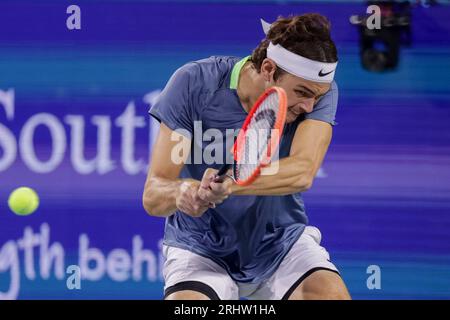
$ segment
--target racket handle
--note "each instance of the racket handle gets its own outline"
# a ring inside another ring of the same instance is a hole
[[[227,173],[230,168],[231,168],[232,164],[224,164],[219,170],[217,174],[218,177],[222,177]]]

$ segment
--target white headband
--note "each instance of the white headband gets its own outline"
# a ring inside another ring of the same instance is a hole
[[[286,71],[301,78],[312,81],[326,83],[331,83],[333,80],[337,63],[326,63],[312,60],[291,52],[279,45],[280,44],[274,45],[271,41],[267,49],[267,57],[271,59],[280,67]],[[261,19],[261,23],[266,36],[270,28],[270,24]]]

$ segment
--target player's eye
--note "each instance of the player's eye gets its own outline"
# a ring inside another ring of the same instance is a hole
[[[298,96],[303,97],[307,97],[308,95],[305,91],[301,90],[295,90],[295,91],[297,95]]]
[[[320,96],[315,97],[315,105],[317,103],[322,99],[324,95],[320,95]]]

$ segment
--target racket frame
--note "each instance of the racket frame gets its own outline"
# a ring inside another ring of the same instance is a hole
[[[224,164],[219,170],[216,181],[223,181],[224,177],[227,176],[233,179],[237,185],[246,186],[254,182],[261,172],[262,168],[270,164],[272,156],[271,152],[277,149],[282,136],[286,118],[287,108],[287,96],[285,90],[277,86],[273,86],[265,90],[257,100],[247,116],[234,144],[233,149],[234,164]],[[253,116],[268,96],[276,91],[279,99],[279,109],[276,117],[274,127],[270,130],[277,130],[278,134],[270,136],[270,141],[265,148],[263,153],[264,155],[259,164],[250,177],[245,180],[236,179],[235,171],[236,167],[236,163],[238,163],[242,154],[240,150],[246,145],[244,144],[247,131]],[[225,173],[231,168],[233,168],[233,176],[228,175]]]

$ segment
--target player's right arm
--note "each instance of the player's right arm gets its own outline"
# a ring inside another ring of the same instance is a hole
[[[201,85],[203,79],[199,66],[195,63],[189,63],[176,70],[169,80],[164,89],[153,103],[149,113],[161,123],[159,134],[153,149],[151,163],[143,194],[143,206],[150,215],[164,217],[170,216],[177,210],[195,217],[201,216],[207,210],[209,202],[202,201],[198,196],[200,181],[192,179],[180,179],[179,176],[190,151],[193,132],[194,114],[198,113],[199,100]],[[180,150],[175,148],[180,143],[184,143],[182,158],[177,153],[176,159],[172,159],[172,150]],[[220,201],[223,197],[216,202]]]
[[[146,211],[152,216],[167,217],[174,213],[177,209],[189,215],[196,217],[200,216],[209,208],[208,203],[201,200],[198,196],[198,190],[201,182],[193,179],[180,179],[179,175],[188,155],[183,155],[184,158],[176,160],[172,159],[172,151],[175,146],[180,143],[185,143],[190,147],[190,140],[173,131],[162,123],[153,150],[150,169],[149,169],[143,193],[143,205]]]

